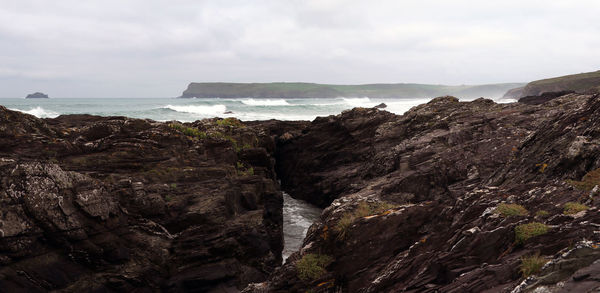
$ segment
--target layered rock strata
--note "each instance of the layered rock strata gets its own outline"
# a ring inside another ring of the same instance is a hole
[[[440,97],[398,116],[379,109],[358,108],[310,122],[259,121],[243,123],[234,119],[209,119],[185,124],[125,118],[72,115],[44,120],[0,107],[0,291],[126,292],[231,292],[242,288],[246,292],[587,292],[599,289],[600,227],[597,198],[600,193],[600,103],[598,95],[560,94],[529,99],[528,103],[499,104],[483,99],[463,103],[452,97]],[[282,245],[282,198],[278,181],[293,196],[326,208],[318,221],[312,225],[301,249],[280,266]]]
[[[261,281],[281,263],[282,237],[282,197],[274,172],[273,139],[258,129],[247,127],[236,120],[204,120],[193,124],[165,123],[121,117],[99,117],[84,115],[73,115],[44,120],[0,107],[0,202],[0,292],[41,292],[55,290],[68,292],[159,291],[182,292],[206,292],[211,290],[243,288],[248,283]]]
[[[463,103],[452,97],[439,97],[400,116],[376,109],[354,109],[338,115],[315,119],[303,132],[279,141],[277,152],[277,169],[284,188],[293,196],[304,199],[326,208],[320,218],[310,229],[302,248],[271,275],[269,281],[249,286],[245,292],[427,292],[549,292],[590,292],[599,288],[598,273],[600,234],[598,203],[600,156],[600,100],[598,95],[567,94],[530,105],[521,103],[499,104],[483,99]]]

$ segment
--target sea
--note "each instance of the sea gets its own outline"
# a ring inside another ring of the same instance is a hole
[[[252,98],[227,99],[217,98],[63,98],[35,99],[13,98],[0,98],[0,104],[10,109],[19,111],[33,115],[39,118],[54,118],[60,115],[69,114],[88,114],[104,116],[123,116],[161,121],[171,121],[192,122],[204,118],[223,117],[221,118],[234,117],[244,121],[277,119],[282,120],[307,120],[311,121],[320,116],[334,115],[355,107],[373,107],[382,103],[387,104],[385,110],[397,114],[402,114],[417,105],[427,102],[431,99],[374,99],[367,97],[340,97],[323,99],[274,99]],[[511,100],[499,101],[502,102],[511,102]]]

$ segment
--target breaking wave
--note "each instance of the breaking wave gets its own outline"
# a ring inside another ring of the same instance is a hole
[[[273,100],[269,99],[262,99],[256,100],[251,98],[249,99],[241,100],[242,103],[246,105],[253,106],[285,106],[290,105],[286,100],[282,99],[277,99]]]
[[[220,115],[225,113],[227,109],[225,105],[212,105],[208,106],[198,105],[168,105],[161,108],[173,110],[177,112],[197,114],[204,115]]]
[[[59,116],[61,114],[52,111],[43,109],[43,108],[38,106],[30,110],[12,109],[11,110],[17,111],[29,114],[35,116],[39,118],[55,118]]]
[[[370,106],[371,102],[370,98],[366,97],[362,97],[364,98],[342,98],[345,103],[351,106],[356,107],[366,107]]]

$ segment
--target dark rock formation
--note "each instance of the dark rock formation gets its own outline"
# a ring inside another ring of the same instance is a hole
[[[100,117],[85,115],[73,115],[44,120],[0,107],[0,202],[0,292],[63,290],[68,292],[159,291],[186,292],[204,292],[220,288],[243,288],[247,283],[263,281],[281,262],[282,238],[282,197],[275,179],[274,164],[271,154],[274,147],[274,140],[258,128],[246,127],[235,119],[220,124],[214,119],[183,125],[117,117]]]
[[[375,106],[374,107],[374,108],[381,109],[387,108],[387,105],[385,103],[381,103]]]
[[[0,291],[134,292],[225,292],[246,287],[243,292],[487,292],[589,292],[600,288],[600,216],[598,212],[600,181],[600,96],[571,93],[550,98],[542,96],[530,99],[528,103],[498,104],[484,98],[465,103],[449,96],[436,98],[399,116],[374,108],[358,108],[310,122],[268,121],[242,123],[234,119],[210,119],[184,124],[125,118],[73,115],[44,120],[0,107]],[[280,266],[282,245],[282,200],[277,179],[290,194],[326,208],[318,221],[311,226],[301,249]]]
[[[48,98],[50,97],[46,94],[39,92],[35,92],[37,93],[29,94],[25,97],[26,99],[43,98]]]
[[[574,93],[573,91],[562,91],[558,92],[547,92],[537,96],[531,96],[523,97],[518,100],[518,102],[531,105],[537,105],[542,104],[553,99],[569,94]]]
[[[250,285],[245,292],[456,292],[527,292],[537,288],[543,292],[590,292],[600,287],[598,261],[600,257],[600,215],[598,211],[597,187],[591,192],[579,189],[583,185],[577,181],[600,167],[600,100],[598,96],[571,94],[552,99],[540,105],[514,104],[497,104],[490,100],[480,99],[470,102],[460,102],[452,97],[437,98],[400,116],[373,109],[354,109],[338,115],[316,119],[298,135],[280,141],[277,150],[277,170],[285,189],[292,195],[326,207],[319,221],[310,228],[302,248],[271,275],[269,281]],[[298,265],[307,254],[326,255],[332,258],[315,279],[301,279]],[[525,267],[523,258],[537,255],[541,263],[549,261],[536,276],[525,279],[519,271]],[[501,203],[520,205],[526,212],[500,213]],[[516,233],[534,221],[539,229],[529,238]],[[566,202],[578,202],[589,209],[565,214]]]

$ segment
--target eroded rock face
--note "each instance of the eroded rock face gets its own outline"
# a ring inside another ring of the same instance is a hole
[[[542,104],[551,100],[565,95],[574,93],[574,91],[561,91],[557,92],[546,92],[536,96],[529,96],[523,97],[518,100],[521,103],[533,105],[537,105]]]
[[[10,291],[128,291],[217,292],[245,288],[244,292],[527,292],[593,291],[600,287],[598,276],[600,233],[596,179],[600,184],[600,142],[600,98],[596,95],[566,94],[538,103],[497,104],[486,98],[464,103],[453,97],[439,97],[400,116],[377,109],[356,108],[336,116],[322,117],[310,123],[269,121],[245,123],[212,119],[183,124],[124,118],[74,115],[42,120],[0,107],[0,201],[0,288]],[[327,208],[309,231],[302,248],[280,266],[282,243],[282,200],[277,178],[291,195]],[[521,273],[523,258],[533,256],[549,262],[526,280]],[[500,213],[500,204],[514,204],[524,208]],[[567,202],[583,204],[576,211],[564,213]],[[536,223],[536,230],[516,234],[530,223]]]
[[[274,173],[273,140],[266,130],[257,126],[245,126],[235,119],[220,123],[213,119],[184,125],[118,117],[98,117],[86,115],[73,115],[43,120],[0,107],[0,176],[1,180],[0,199],[0,291],[14,292],[18,291],[39,292],[54,290],[73,292],[102,291],[137,291],[204,292],[212,290],[243,288],[247,283],[263,281],[281,262],[282,238],[282,196]]]
[[[285,264],[271,275],[269,281],[248,287],[245,292],[340,292],[512,292],[579,290],[586,292],[600,288],[600,282],[595,278],[600,235],[597,193],[576,189],[571,180],[581,180],[585,174],[600,167],[598,123],[600,103],[597,95],[568,94],[548,100],[541,104],[497,104],[490,100],[480,99],[470,102],[460,102],[454,97],[440,97],[398,116],[375,109],[356,109],[334,116],[316,119],[300,134],[280,140],[277,153],[279,175],[287,191],[292,195],[326,207],[319,221],[312,226],[300,251],[291,256]],[[333,257],[318,277],[300,279],[298,264],[308,253]],[[542,270],[536,280],[522,284],[522,259],[533,255],[555,260]],[[517,226],[533,222],[544,223],[544,233],[528,238],[517,238]],[[500,214],[497,209],[500,203],[517,204],[526,209],[526,213]],[[571,214],[563,214],[566,202],[578,202],[586,205],[589,209]],[[583,247],[569,256],[562,256],[574,246]]]

